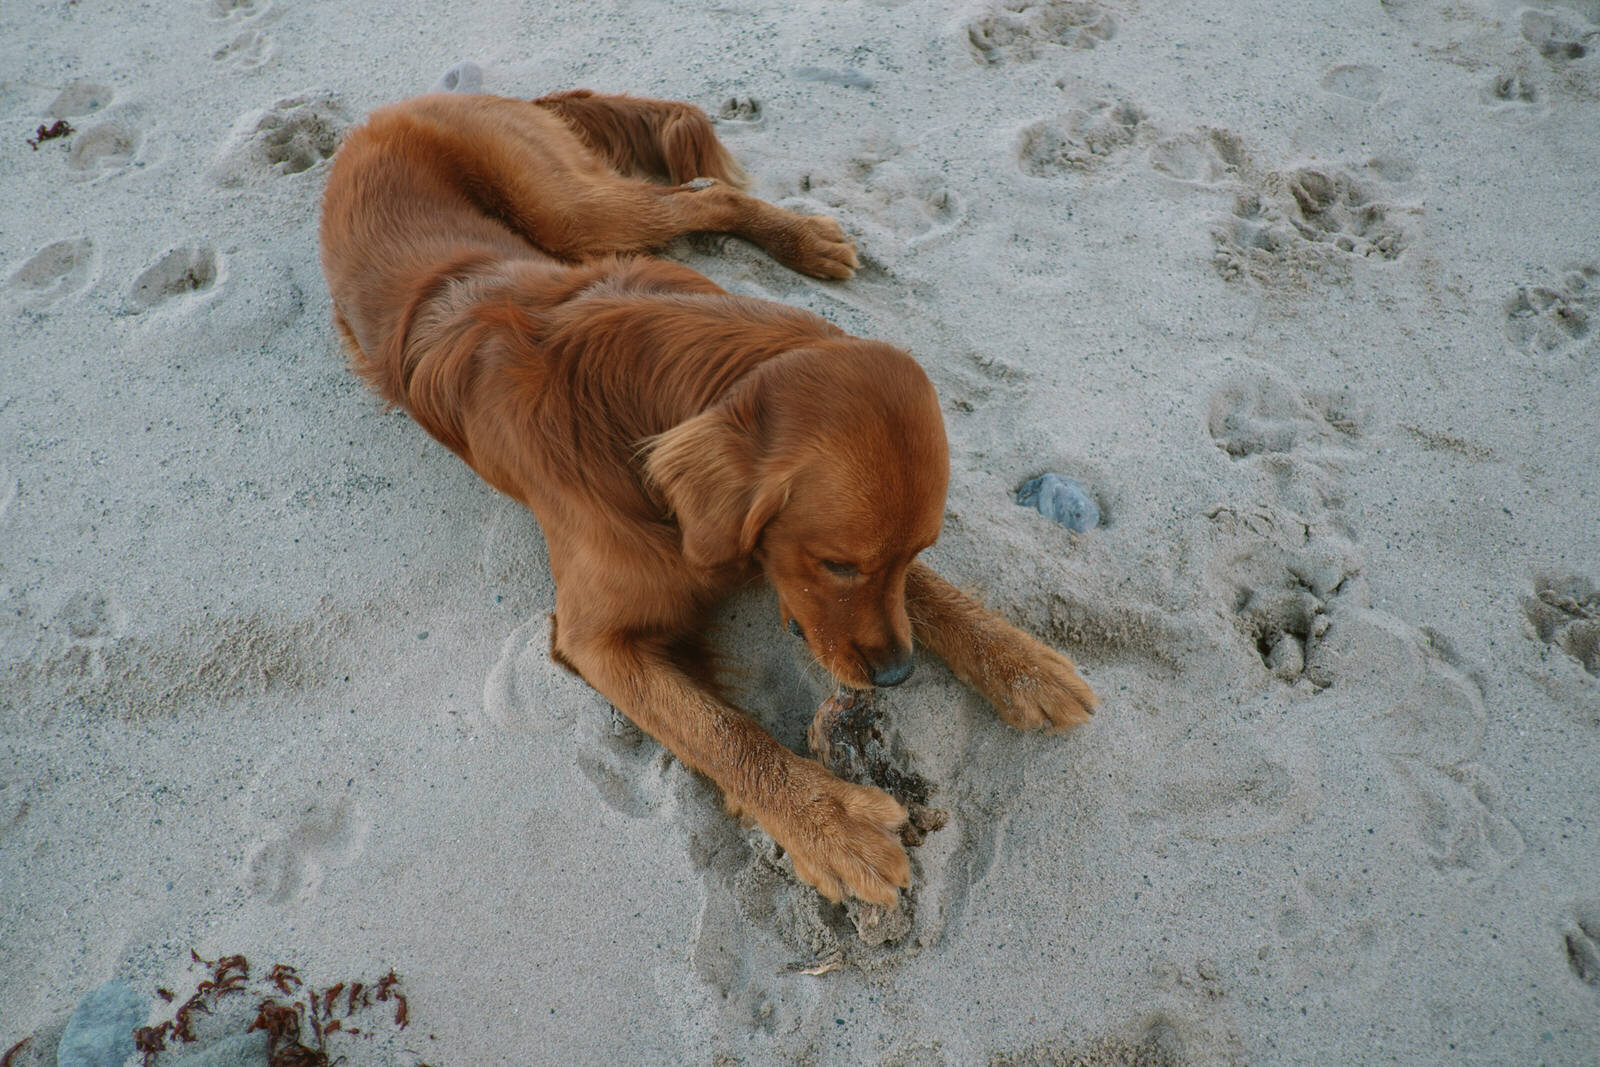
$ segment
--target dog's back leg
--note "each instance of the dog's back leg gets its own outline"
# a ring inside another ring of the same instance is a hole
[[[647,162],[628,145],[645,144],[639,152],[661,151],[662,166],[679,169],[724,168],[732,162],[707,128],[696,134],[693,121],[652,101],[642,112],[625,112],[629,120],[661,130],[656,148],[644,143],[656,135],[636,131],[604,151],[590,147],[585,133],[542,104],[500,98],[434,94],[393,106],[382,117],[390,138],[404,142],[434,164],[437,173],[489,217],[503,223],[552,256],[572,262],[657,250],[676,237],[693,232],[730,233],[755,243],[789,268],[822,278],[849,278],[858,264],[852,244],[833,218],[799,215],[746,194],[733,183],[707,175],[671,187],[619,173],[611,157],[618,154],[631,164]],[[584,113],[596,124],[607,113],[599,106]]]
[[[712,124],[702,109],[686,103],[621,95],[601,95],[588,90],[573,90],[540,98],[532,102],[561,117],[589,147],[624,175],[663,178],[678,186],[698,178],[710,178],[742,189],[748,185],[748,175],[719,140]]]
[[[834,219],[815,216],[800,216],[743,193],[749,178],[718,138],[704,111],[686,103],[576,90],[539,98],[533,104],[559,117],[593,152],[621,175],[665,178],[675,185],[647,187],[654,203],[638,204],[639,188],[598,190],[610,226],[585,227],[583,232],[596,242],[608,234],[622,238],[619,245],[591,249],[588,254],[650,250],[681,234],[696,231],[728,232],[752,241],[790,268],[825,278],[849,278],[857,265],[853,248]],[[632,200],[625,205],[604,202],[613,197]]]

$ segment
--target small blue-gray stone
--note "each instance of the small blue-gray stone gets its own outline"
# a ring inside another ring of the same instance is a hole
[[[1046,517],[1076,532],[1086,532],[1100,523],[1100,510],[1086,487],[1077,482],[1053,473],[1046,473],[1023,484],[1017,492],[1016,501],[1019,505],[1034,508]]]
[[[125,981],[114,979],[84,995],[73,1011],[56,1051],[57,1067],[121,1067],[136,1051],[132,1030],[145,1024],[148,1011],[147,1005]]]

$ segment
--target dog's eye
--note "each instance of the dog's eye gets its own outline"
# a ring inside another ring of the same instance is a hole
[[[857,568],[851,564],[833,560],[820,560],[821,564],[824,568],[837,577],[848,578],[854,577],[859,573]]]

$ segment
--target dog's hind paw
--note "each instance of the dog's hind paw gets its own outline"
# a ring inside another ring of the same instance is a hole
[[[841,280],[850,278],[859,265],[854,246],[837,221],[829,216],[803,216],[798,219],[796,238],[797,247],[793,260],[788,265],[801,272],[819,278]]]

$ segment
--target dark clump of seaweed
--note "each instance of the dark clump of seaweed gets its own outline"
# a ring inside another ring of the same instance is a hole
[[[903,845],[911,847],[921,846],[929,834],[946,826],[948,813],[927,805],[934,788],[926,778],[907,768],[907,760],[884,730],[883,713],[874,690],[859,690],[841,685],[818,709],[807,731],[808,746],[814,757],[842,780],[883,789],[906,807],[908,818],[900,832]],[[850,899],[843,909],[861,942],[870,948],[904,940],[912,931],[916,892],[914,886],[901,894],[892,908]],[[805,973],[820,974],[836,968],[840,961],[830,960],[806,969]]]
[[[65,137],[76,131],[66,120],[58,120],[51,126],[39,125],[33,138],[28,138],[27,142],[33,150],[37,151],[40,145],[47,141]]]
[[[207,974],[165,1023],[134,1029],[135,1048],[144,1054],[145,1067],[155,1067],[157,1057],[173,1043],[190,1044],[198,1040],[193,1027],[198,1016],[215,1014],[220,1000],[234,994],[244,995],[254,989],[258,999],[256,1014],[245,1032],[264,1031],[268,1044],[268,1061],[271,1067],[330,1067],[344,1059],[330,1056],[329,1041],[335,1035],[361,1035],[375,1004],[393,1005],[395,1025],[403,1030],[409,1023],[409,1003],[400,988],[400,978],[392,969],[376,982],[340,982],[319,990],[306,984],[293,966],[278,963],[251,986],[249,961],[241,954],[206,960],[191,949],[192,960],[206,969]],[[169,1004],[177,1001],[177,994],[160,987],[156,993]]]

